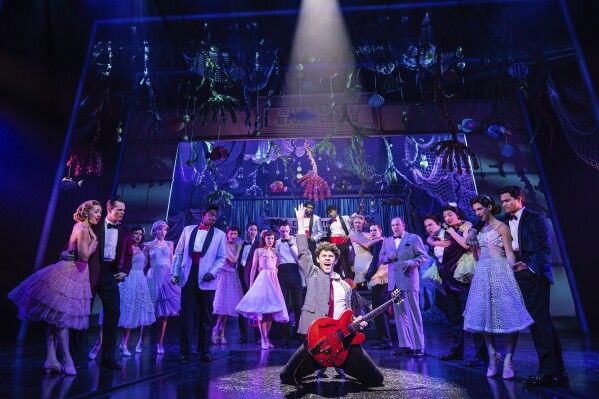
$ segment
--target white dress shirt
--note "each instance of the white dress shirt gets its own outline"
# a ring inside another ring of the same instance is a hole
[[[338,319],[345,310],[347,305],[346,300],[346,294],[342,284],[340,278],[333,280],[334,300],[334,313],[333,318]]]
[[[518,233],[519,225],[524,208],[524,207],[519,210],[519,211],[515,213],[516,219],[510,219],[509,221],[509,225],[512,238],[512,249],[515,251],[519,251],[519,240]]]
[[[346,235],[345,230],[344,230],[340,220],[343,216],[339,215],[335,218],[338,219],[334,222],[333,223],[331,218],[331,222],[329,226],[329,229],[331,233],[331,236],[344,236]],[[344,220],[344,223],[345,221],[347,226],[347,222]]]
[[[253,240],[251,243],[248,241],[246,241],[247,244],[243,247],[243,251],[241,255],[241,259],[240,262],[241,266],[245,267],[250,250],[254,242]]]
[[[298,255],[298,251],[295,239],[295,237],[290,237],[288,242],[282,242],[280,239],[276,241],[275,247],[277,251],[278,255],[278,260],[279,264],[292,263],[298,263],[297,257]]]
[[[108,224],[115,225],[115,223],[111,223],[105,218],[103,227],[105,230],[104,251],[103,255],[105,261],[109,261],[109,262],[114,260],[116,256],[116,249],[118,238],[118,229],[108,229]]]
[[[198,229],[193,248],[193,252],[201,252],[203,248],[204,242],[207,236],[208,230]]]

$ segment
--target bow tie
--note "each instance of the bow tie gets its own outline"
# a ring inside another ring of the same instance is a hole
[[[518,218],[516,215],[514,215],[510,214],[508,217],[508,220],[516,220],[517,222]]]
[[[284,243],[288,243],[289,241],[289,239],[282,239],[281,242]]]
[[[199,227],[200,230],[204,230],[208,231],[209,230],[211,226],[207,226],[203,224],[200,224]]]
[[[403,236],[393,236],[394,239],[402,239]]]
[[[115,224],[107,223],[107,229],[118,229],[119,225]]]
[[[333,218],[331,221],[331,223],[337,222],[337,218]]]

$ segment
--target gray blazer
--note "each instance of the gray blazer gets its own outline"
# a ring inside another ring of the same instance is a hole
[[[329,307],[330,285],[330,280],[329,275],[324,273],[321,268],[313,264],[312,255],[308,248],[308,240],[306,234],[299,234],[296,236],[299,253],[298,258],[301,272],[306,282],[307,292],[300,319],[297,333],[306,334],[313,321],[320,318],[328,316]],[[351,287],[345,281],[341,280],[344,289],[346,294],[346,308],[351,310]]]
[[[380,255],[381,263],[388,263],[388,290],[392,291],[396,288],[403,291],[419,291],[419,276],[418,267],[425,263],[428,258],[421,238],[417,235],[405,232],[404,235],[396,251],[394,237],[392,236],[385,238],[382,244]],[[390,262],[388,258],[392,253],[398,253],[398,260],[395,262]],[[399,266],[402,261],[408,261],[411,268],[404,270]]]

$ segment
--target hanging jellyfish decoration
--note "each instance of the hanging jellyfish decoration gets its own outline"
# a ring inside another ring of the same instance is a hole
[[[305,188],[303,196],[316,201],[331,197],[331,191],[329,186],[325,179],[319,176],[317,165],[310,148],[309,142],[306,138],[304,145],[306,152],[311,164],[312,169],[298,179],[297,181],[301,186]]]

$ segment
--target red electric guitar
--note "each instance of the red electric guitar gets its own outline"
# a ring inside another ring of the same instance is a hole
[[[339,319],[333,319],[328,317],[324,317],[316,320],[310,325],[307,336],[308,348],[311,355],[324,367],[339,367],[346,359],[350,345],[362,343],[365,339],[365,334],[358,332],[361,320],[367,322],[382,313],[390,306],[394,303],[399,304],[404,301],[404,293],[396,288],[391,295],[391,299],[367,314],[359,321],[353,323],[353,312],[350,310],[346,310]]]

